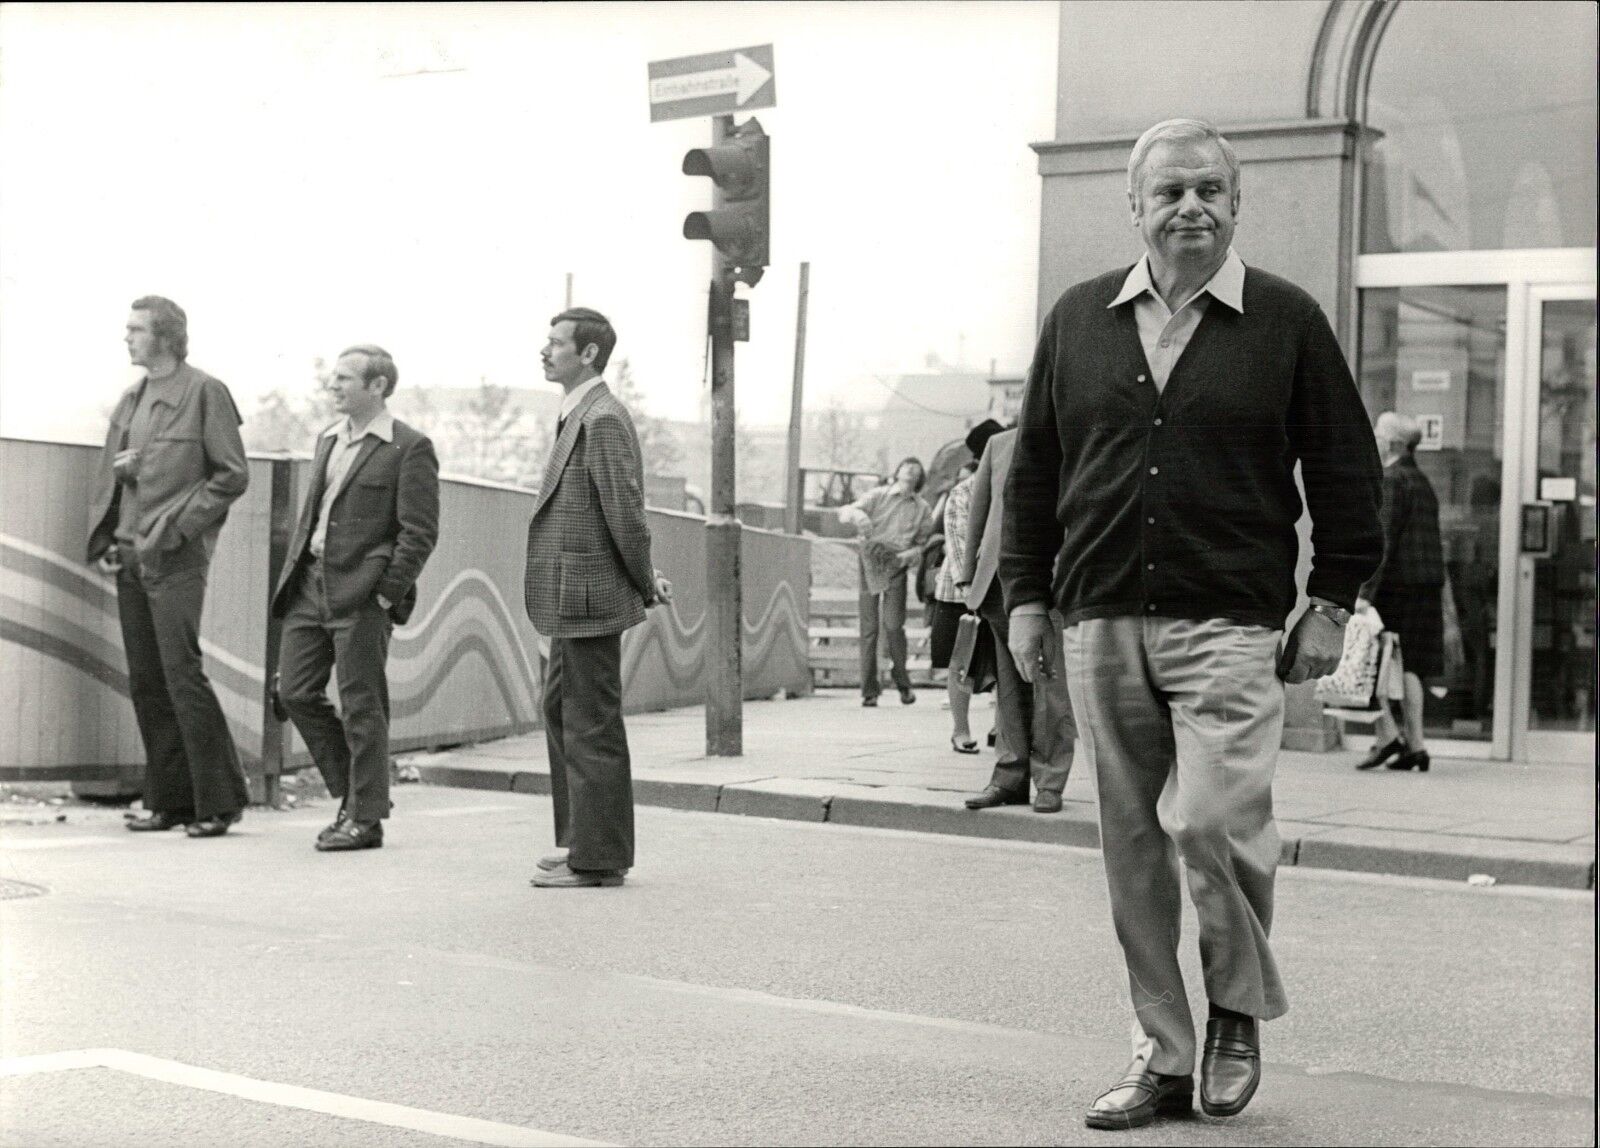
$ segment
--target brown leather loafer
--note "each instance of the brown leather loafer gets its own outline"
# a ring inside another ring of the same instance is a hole
[[[230,826],[242,820],[242,812],[236,811],[197,820],[187,825],[185,832],[190,838],[207,838],[220,837],[226,834]]]
[[[193,816],[166,812],[150,812],[143,816],[130,819],[126,823],[126,829],[135,832],[149,832],[166,831],[188,824],[194,820]]]
[[[567,888],[614,887],[624,885],[626,870],[586,870],[574,871],[564,863],[555,869],[537,874],[529,881],[532,886],[540,888]]]
[[[551,872],[566,865],[568,857],[568,849],[559,849],[539,858],[536,865],[541,871]]]
[[[1029,803],[1026,793],[1020,795],[1008,791],[996,785],[990,784],[978,795],[965,799],[964,804],[969,810],[977,810],[1006,805],[1021,805]]]
[[[322,852],[351,851],[381,848],[383,844],[383,826],[381,821],[363,822],[347,818],[342,825],[317,840],[315,849]]]
[[[1259,1027],[1255,1019],[1214,1018],[1208,1020],[1201,1069],[1201,1108],[1207,1115],[1218,1117],[1232,1116],[1243,1110],[1254,1095],[1260,1080]]]
[[[1106,1130],[1128,1130],[1150,1124],[1158,1115],[1186,1116],[1192,1113],[1193,1095],[1193,1075],[1167,1075],[1144,1070],[1130,1072],[1124,1078],[1093,1101],[1085,1115],[1087,1127]]]

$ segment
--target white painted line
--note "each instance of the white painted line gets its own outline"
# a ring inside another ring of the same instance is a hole
[[[59,1052],[0,1059],[0,1077],[24,1076],[36,1073],[85,1068],[102,1067],[103,1050],[88,1049]]]
[[[0,1077],[40,1072],[99,1067],[132,1074],[157,1081],[214,1092],[242,1099],[436,1135],[471,1143],[516,1148],[604,1148],[604,1143],[540,1130],[267,1081],[118,1049],[88,1049],[0,1060]]]

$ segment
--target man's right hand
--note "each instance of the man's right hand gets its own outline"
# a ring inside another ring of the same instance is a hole
[[[120,572],[122,568],[119,546],[113,545],[97,559],[96,563],[99,570],[108,576],[114,576]]]
[[[1051,671],[1046,649],[1046,639],[1051,629],[1049,616],[1044,613],[1018,613],[1010,615],[1008,647],[1019,674],[1027,683],[1034,683],[1036,672],[1043,670],[1045,677],[1050,676]]]

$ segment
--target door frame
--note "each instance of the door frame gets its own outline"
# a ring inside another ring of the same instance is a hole
[[[1581,763],[1594,761],[1594,732],[1531,729],[1535,570],[1538,557],[1522,553],[1519,546],[1515,558],[1516,582],[1511,709],[1511,755],[1513,759]],[[1522,399],[1519,479],[1516,489],[1519,505],[1538,501],[1538,465],[1544,305],[1550,302],[1596,299],[1596,283],[1592,274],[1588,281],[1546,282],[1528,285],[1523,309],[1525,328],[1522,373],[1527,382]]]
[[[1545,299],[1591,297],[1596,293],[1596,248],[1542,249],[1376,254],[1356,257],[1356,289],[1446,286],[1504,286],[1506,291],[1502,464],[1493,727],[1488,742],[1434,739],[1432,745],[1440,756],[1510,760],[1569,760],[1573,740],[1586,735],[1528,730],[1527,704],[1531,679],[1532,561],[1520,554],[1520,512],[1526,490],[1536,490],[1540,337],[1534,323]],[[1593,761],[1593,734],[1587,736],[1587,749],[1578,760]],[[1525,565],[1527,591],[1520,588]]]

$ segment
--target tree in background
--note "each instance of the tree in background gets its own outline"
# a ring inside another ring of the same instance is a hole
[[[624,358],[616,362],[610,386],[614,393],[627,409],[632,417],[639,438],[644,467],[648,474],[676,476],[680,474],[685,452],[668,420],[645,414],[643,397],[633,376],[628,359]]]
[[[480,478],[511,483],[522,478],[528,462],[526,444],[529,433],[524,427],[524,411],[513,399],[509,388],[480,377],[478,390],[454,419],[444,452],[448,454],[448,467]]]
[[[305,391],[291,392],[279,387],[260,396],[252,416],[245,419],[241,432],[246,448],[253,451],[286,451],[309,452],[313,449],[315,437],[338,417],[328,387],[333,374],[323,358],[317,356],[312,363],[313,386]]]

